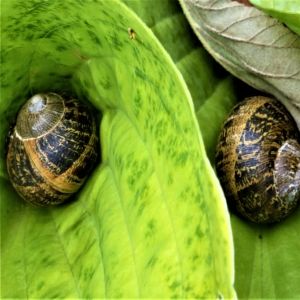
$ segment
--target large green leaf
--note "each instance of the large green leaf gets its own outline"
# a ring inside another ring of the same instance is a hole
[[[236,289],[239,298],[244,299],[300,299],[300,288],[299,284],[300,280],[300,258],[299,251],[300,243],[299,239],[300,217],[300,208],[297,211],[283,222],[273,225],[265,226],[252,224],[240,219],[232,214],[231,220],[234,236],[234,241],[236,254],[235,259]]]
[[[250,2],[258,8],[263,10],[274,17],[282,21],[290,27],[294,31],[300,35],[300,4],[299,0],[271,0],[273,1],[267,0],[250,0]]]
[[[212,58],[203,47],[191,29],[186,19],[178,2],[173,0],[146,0],[142,1],[138,0],[123,0],[124,3],[136,12],[151,29],[171,56],[178,69],[182,74],[192,96],[194,106],[198,122],[202,130],[202,134],[207,154],[211,162],[214,164],[215,149],[218,135],[221,129],[222,124],[233,105],[237,102],[238,96],[242,97],[249,94],[249,90],[240,82],[234,81],[233,77],[226,72]]]
[[[117,1],[16,1],[2,1],[2,33],[1,99],[0,106],[1,130],[1,294],[3,298],[117,298],[121,297],[134,298],[199,298],[234,297],[231,233],[225,202],[221,190],[205,154],[190,96],[181,76],[150,30],[126,7]],[[102,161],[73,202],[62,206],[48,209],[34,208],[23,203],[9,184],[6,173],[4,139],[10,123],[20,106],[30,94],[45,90],[68,91],[86,101],[90,101],[101,114],[101,135]],[[130,39],[127,30],[129,26],[137,32],[137,39]]]
[[[209,157],[214,158],[214,147],[219,130],[217,121],[224,119],[229,110],[234,104],[232,100],[236,97],[241,100],[246,95],[250,96],[259,93],[250,89],[236,80],[229,78],[221,80],[225,77],[203,50],[199,44],[195,42],[194,37],[182,17],[182,13],[174,1],[125,1],[136,11],[151,28],[171,55],[173,59],[185,78],[192,95],[198,119]],[[259,226],[240,219],[234,215],[230,216],[233,229],[235,250],[235,262],[236,286],[238,297],[242,299],[275,298],[281,299],[292,298],[299,298],[300,266],[298,230],[300,226],[299,208],[296,213],[283,222],[272,226]],[[212,94],[206,93],[200,94],[203,89],[199,89],[198,83],[201,79],[204,88],[208,87]],[[187,69],[181,68],[181,61],[187,62]],[[150,2],[157,8],[153,10],[148,7]],[[162,24],[169,24],[163,27]]]

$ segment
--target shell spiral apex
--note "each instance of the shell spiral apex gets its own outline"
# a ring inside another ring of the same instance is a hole
[[[33,95],[24,105],[19,112],[15,127],[9,141],[7,156],[7,168],[10,179],[14,187],[21,197],[32,204],[44,206],[59,204],[63,202],[79,189],[97,161],[98,155],[98,137],[95,117],[87,106],[75,99],[65,99],[54,93]]]
[[[300,200],[300,134],[296,124],[292,117],[283,105],[277,100],[265,97],[253,97],[245,100],[237,105],[225,122],[219,138],[216,154],[216,170],[227,199],[230,208],[234,210],[247,219],[257,223],[271,223],[279,221],[287,217],[296,207]]]

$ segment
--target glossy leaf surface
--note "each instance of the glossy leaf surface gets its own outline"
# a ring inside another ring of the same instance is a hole
[[[226,206],[220,187],[205,153],[190,95],[185,84],[170,58],[148,28],[124,5],[116,1],[24,1],[6,1],[2,7],[2,65],[0,114],[2,126],[1,137],[3,142],[10,123],[20,106],[30,94],[40,91],[68,91],[83,100],[91,102],[102,117],[100,121],[102,160],[74,202],[50,209],[34,208],[23,203],[12,189],[6,175],[4,142],[1,146],[1,296],[6,298],[199,298],[234,297],[231,233]],[[138,38],[132,40],[128,32],[129,26],[136,32]]]

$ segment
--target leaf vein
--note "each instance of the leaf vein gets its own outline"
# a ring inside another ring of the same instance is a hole
[[[225,28],[221,30],[219,30],[208,24],[204,24],[207,29],[207,31],[210,31],[215,34],[220,35],[225,38],[227,38],[233,41],[241,42],[245,43],[249,43],[256,46],[270,47],[278,49],[300,49],[299,45],[293,46],[294,42],[298,40],[298,36],[287,29],[286,30],[286,35],[290,34],[291,36],[295,36],[295,41],[294,41],[288,45],[282,46],[281,44],[280,46],[274,45],[274,42],[273,42],[269,44],[261,43],[258,41],[254,42],[248,39],[230,34],[226,33],[227,29],[236,24],[238,24],[236,22],[232,23]],[[276,22],[266,27],[266,30],[274,26],[283,26],[278,22]],[[195,21],[194,25],[198,32],[202,31],[202,27],[198,24]]]
[[[109,163],[107,165],[109,170],[111,171],[113,181],[115,186],[118,193],[118,197],[120,205],[121,210],[123,214],[123,216],[124,222],[126,226],[126,230],[128,234],[128,238],[130,243],[132,254],[132,258],[134,266],[135,274],[137,285],[137,291],[138,297],[136,298],[141,298],[141,294],[139,278],[138,276],[136,258],[135,259],[134,248],[135,250],[134,244],[129,227],[128,221],[126,215],[124,205],[122,199],[122,194],[120,190],[119,189],[119,185],[112,167],[111,167]]]
[[[58,238],[59,243],[61,246],[62,251],[66,260],[66,262],[70,270],[72,277],[75,289],[79,299],[80,298],[81,298],[80,292],[76,281],[74,272],[68,256],[60,234],[58,230],[57,225],[54,218],[53,213],[51,209],[49,209],[49,214],[53,223],[53,226],[56,233],[56,235]]]
[[[271,28],[279,25],[278,23],[274,23],[268,26],[263,28],[257,32],[250,38],[246,41],[248,42],[251,42],[252,41],[258,36],[263,33],[267,31]],[[272,41],[271,46],[273,43]]]
[[[90,217],[87,219],[91,220],[95,228],[97,237],[98,239],[98,244],[100,252],[102,269],[103,273],[104,281],[104,299],[107,299],[107,283],[105,279],[106,277],[107,279],[106,271],[107,273],[104,263],[104,256],[102,244],[101,245],[100,233],[99,229],[100,225],[97,219],[94,214],[91,213],[88,209],[85,203],[85,201],[78,201],[83,209],[87,214]]]
[[[181,286],[181,294],[183,295],[179,296],[185,298],[183,287],[183,285],[182,287],[184,275],[183,277],[183,269],[182,262],[180,258],[180,254],[178,243],[178,238],[176,232],[175,227],[167,199],[167,197],[165,197],[165,192],[162,186],[161,185],[161,181],[158,175],[158,172],[154,172],[154,173],[157,178],[158,185],[162,196],[163,202],[164,200],[166,210],[169,217],[169,219],[172,230],[174,236],[174,240],[177,254],[178,265],[180,269],[180,274],[182,283]],[[119,111],[124,115],[133,127],[143,143],[145,147],[152,162],[153,167],[156,169],[155,166],[155,162],[151,153],[148,146],[142,137],[140,132],[138,128],[132,120],[131,120],[126,112],[120,109],[116,109]]]

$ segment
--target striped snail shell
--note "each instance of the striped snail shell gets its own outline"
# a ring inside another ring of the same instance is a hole
[[[300,134],[296,124],[290,114],[282,104],[276,100],[265,97],[253,97],[245,100],[236,106],[225,123],[220,135],[217,147],[216,160],[216,170],[230,207],[247,219],[257,223],[271,223],[279,221],[288,216],[296,207],[300,199]]]
[[[95,119],[90,110],[82,103],[74,99],[65,99],[54,93],[38,94],[30,98],[21,109],[17,117],[16,124],[10,137],[7,154],[7,168],[10,179],[15,189],[23,199],[33,204],[41,206],[48,206],[62,203],[80,188],[89,173],[97,160],[98,141]]]

